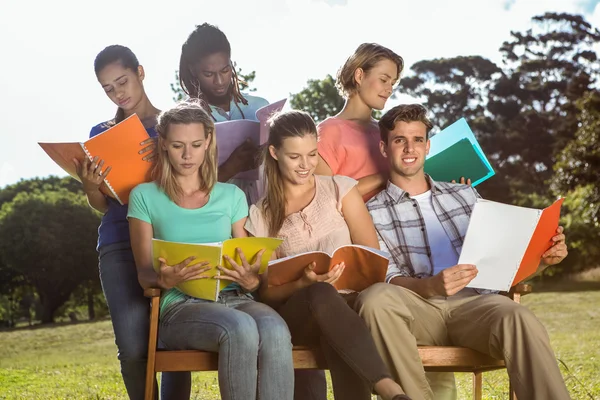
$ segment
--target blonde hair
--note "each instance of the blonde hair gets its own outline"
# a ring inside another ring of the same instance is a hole
[[[394,62],[397,66],[398,73],[396,79],[399,79],[404,67],[404,63],[403,58],[391,50],[385,47],[375,43],[362,43],[356,50],[346,61],[342,67],[338,70],[336,78],[336,86],[341,96],[347,98],[354,94],[357,90],[357,83],[354,77],[355,72],[359,67],[366,73],[370,70],[380,61],[386,59]]]
[[[168,137],[169,129],[173,124],[190,124],[197,123],[202,125],[204,130],[205,139],[210,139],[210,143],[206,152],[204,160],[200,168],[200,189],[210,193],[217,181],[218,176],[217,163],[217,149],[216,140],[214,136],[214,124],[211,118],[199,102],[194,100],[179,103],[172,108],[163,112],[159,115],[156,127],[158,135],[158,154],[151,169],[151,177],[172,201],[177,202],[182,196],[182,190],[178,182],[175,178],[175,173],[168,157],[167,151],[163,150],[163,146]]]
[[[274,159],[270,153],[269,149],[270,145],[277,149],[281,148],[283,142],[286,138],[297,137],[303,137],[306,135],[313,135],[317,139],[317,129],[314,122],[308,113],[296,110],[292,110],[284,112],[280,112],[271,117],[268,122],[269,128],[269,136],[268,141],[263,150],[262,160],[264,164],[264,173],[266,184],[266,194],[261,206],[269,229],[269,235],[276,236],[282,227],[286,217],[285,212],[287,201],[283,187],[283,181],[277,160]]]

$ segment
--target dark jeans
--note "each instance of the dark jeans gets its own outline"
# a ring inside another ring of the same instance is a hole
[[[150,300],[144,297],[142,289],[138,281],[137,272],[131,248],[129,242],[123,242],[104,246],[99,249],[99,270],[103,291],[108,305],[118,350],[118,356],[121,366],[121,372],[128,395],[131,400],[144,400],[149,324]],[[188,400],[190,373],[171,372],[162,374],[162,383],[163,399],[182,398],[186,395],[185,391],[176,397],[173,393],[180,391],[182,387],[187,389]]]
[[[294,293],[278,310],[288,325],[294,345],[320,345],[324,353],[331,372],[335,400],[370,400],[374,384],[382,379],[390,378],[390,374],[378,353],[369,331],[364,322],[332,285],[319,282]]]

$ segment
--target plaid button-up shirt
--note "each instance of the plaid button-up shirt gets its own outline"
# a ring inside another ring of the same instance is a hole
[[[431,259],[431,251],[428,240],[425,223],[417,201],[411,198],[408,193],[388,181],[387,188],[367,202],[367,207],[371,215],[377,231],[381,250],[388,252],[391,256],[386,277],[388,283],[396,276],[421,278],[433,276],[433,267]],[[443,228],[456,252],[460,255],[472,211],[479,196],[475,189],[468,185],[437,182],[428,177],[432,193],[432,206]]]

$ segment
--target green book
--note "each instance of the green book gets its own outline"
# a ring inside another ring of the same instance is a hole
[[[442,182],[449,182],[453,180],[459,182],[461,177],[469,178],[473,182],[478,183],[490,174],[490,170],[484,161],[484,157],[471,143],[468,138],[464,138],[433,156],[426,159],[424,167],[424,171],[431,176],[434,180]]]

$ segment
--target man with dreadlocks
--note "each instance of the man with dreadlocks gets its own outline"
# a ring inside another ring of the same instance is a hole
[[[244,119],[256,120],[256,111],[269,103],[265,99],[240,92],[240,81],[231,60],[231,49],[229,41],[223,32],[215,26],[205,23],[197,27],[188,37],[182,48],[179,71],[180,83],[183,90],[189,97],[204,100],[207,104],[207,110],[215,122]],[[232,178],[239,173],[255,168],[258,148],[250,142],[246,142],[237,148],[225,162],[219,166],[219,181],[233,183],[239,187],[245,192],[249,205],[258,200],[257,182]]]
[[[269,103],[265,99],[240,93],[240,82],[231,60],[231,46],[225,34],[214,25],[206,23],[196,26],[196,28],[188,37],[182,48],[179,71],[180,83],[183,90],[189,97],[204,100],[207,104],[207,109],[215,122],[243,119],[256,120],[256,111]],[[230,182],[241,188],[245,192],[249,205],[258,202],[257,182],[231,178],[240,172],[255,168],[255,162],[259,148],[248,142],[238,147],[226,161],[219,166],[218,177],[220,182]],[[295,376],[294,400],[326,400],[326,383],[323,371],[297,370]]]

